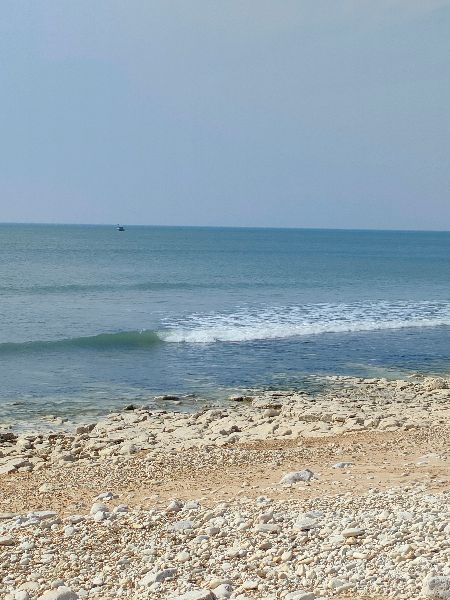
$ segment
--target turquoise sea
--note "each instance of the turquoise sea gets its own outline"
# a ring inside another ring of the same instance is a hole
[[[315,375],[332,374],[384,375],[393,377],[418,371],[435,373],[450,372],[450,233],[227,228],[127,227],[124,233],[112,226],[18,225],[0,224],[0,422],[27,422],[45,413],[71,417],[104,412],[131,402],[146,403],[157,393],[195,394],[202,398],[220,398],[236,389],[252,387],[278,388],[312,385]]]

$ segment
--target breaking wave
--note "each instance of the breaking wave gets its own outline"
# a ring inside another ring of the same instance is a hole
[[[131,350],[139,348],[150,348],[163,342],[173,343],[208,344],[216,342],[242,342],[279,339],[303,336],[311,336],[329,333],[340,333],[450,326],[450,303],[414,302],[375,302],[370,303],[336,304],[316,304],[286,307],[242,308],[229,313],[194,314],[178,320],[166,321],[159,330],[147,330],[104,333],[96,335],[53,340],[38,340],[16,343],[0,343],[0,354],[8,353],[37,351],[46,352],[76,349],[88,349],[101,351],[124,350]]]
[[[211,343],[219,341],[228,342],[242,342],[255,340],[278,339],[300,336],[309,336],[327,333],[338,333],[427,327],[450,326],[450,303],[440,303],[422,302],[418,303],[396,302],[378,302],[372,303],[337,304],[321,304],[286,307],[271,307],[257,310],[243,309],[227,314],[193,315],[184,322],[170,324],[168,331],[159,333],[166,342]]]

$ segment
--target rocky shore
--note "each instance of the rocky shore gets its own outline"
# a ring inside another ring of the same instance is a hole
[[[187,413],[132,407],[64,433],[18,435],[0,428],[0,597],[9,600],[53,600],[139,598],[198,600],[219,598],[308,600],[323,598],[450,598],[450,487],[449,452],[450,379],[418,376],[399,381],[331,376],[322,392],[313,395],[302,391],[263,392],[232,398],[218,406]]]

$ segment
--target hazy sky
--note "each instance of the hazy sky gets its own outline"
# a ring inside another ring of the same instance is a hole
[[[20,221],[157,224],[450,229],[450,0],[2,0],[0,8],[0,221]]]

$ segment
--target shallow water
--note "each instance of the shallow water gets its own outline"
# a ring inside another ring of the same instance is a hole
[[[155,393],[196,393],[203,398],[219,398],[240,387],[290,387],[314,385],[313,374],[401,375],[416,371],[437,373],[450,371],[450,233],[302,230],[129,227],[123,234],[108,226],[0,225],[0,420],[28,420],[42,414],[80,415],[100,413],[130,402],[147,402]]]

